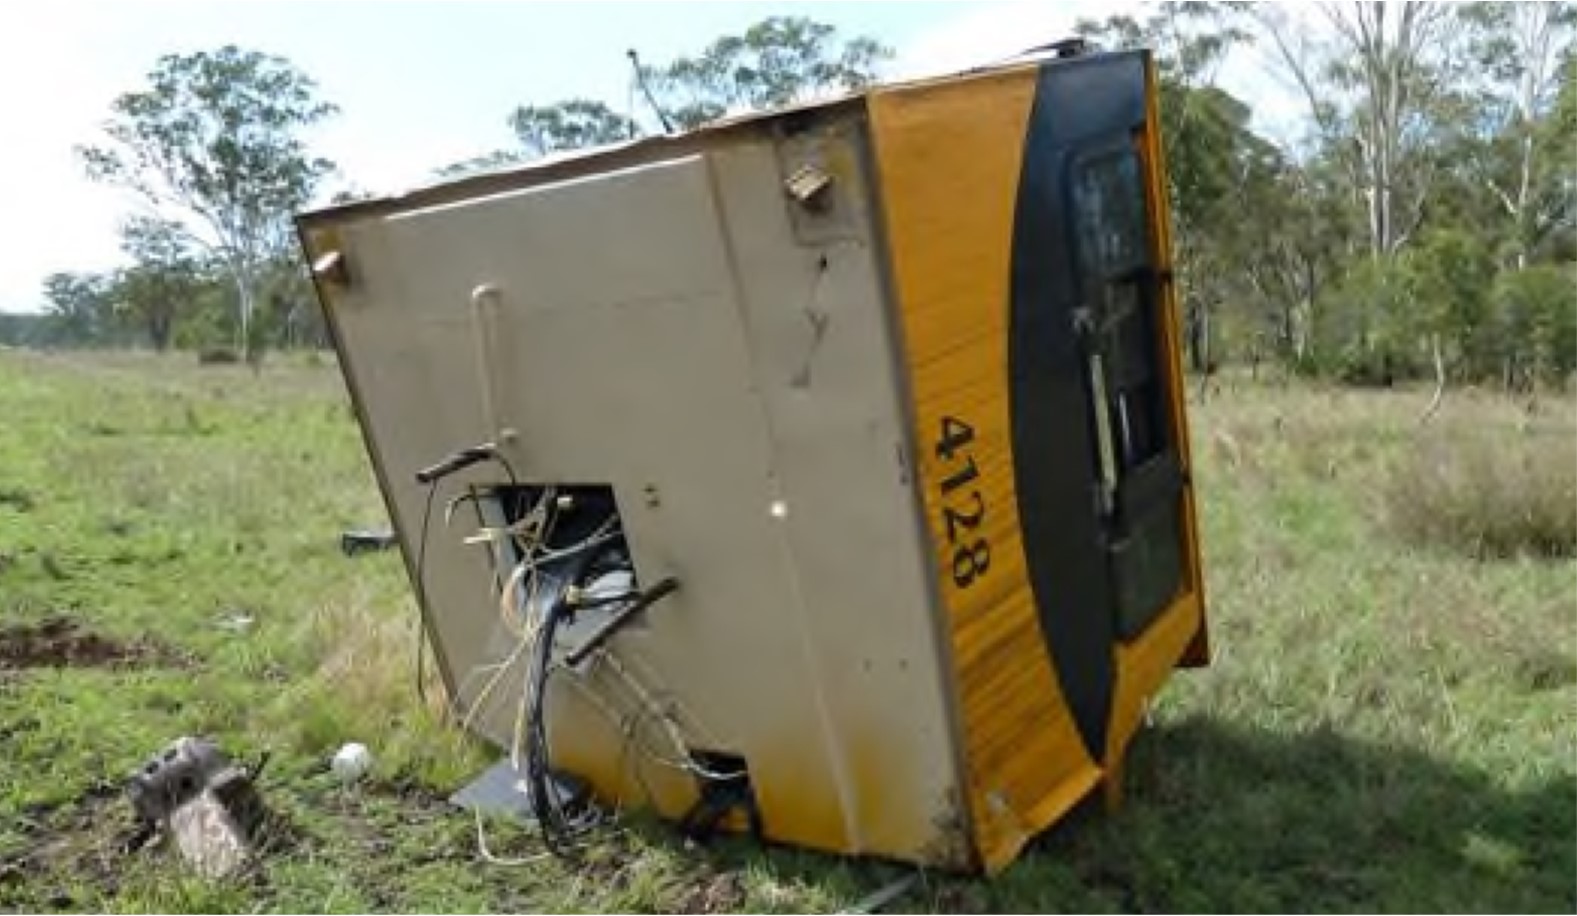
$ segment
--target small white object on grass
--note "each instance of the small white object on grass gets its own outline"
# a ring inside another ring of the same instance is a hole
[[[361,779],[372,766],[372,757],[368,748],[363,743],[346,743],[332,758],[331,769],[343,784],[351,784]]]
[[[255,622],[255,616],[242,612],[233,612],[219,619],[216,624],[219,628],[238,633],[243,633],[249,630]]]

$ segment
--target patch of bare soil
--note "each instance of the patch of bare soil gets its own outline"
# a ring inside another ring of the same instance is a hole
[[[39,907],[55,910],[81,909],[90,905],[90,901],[78,900],[64,888],[46,889],[45,884],[59,884],[59,875],[67,871],[75,877],[78,888],[90,886],[112,892],[118,881],[121,859],[137,845],[140,836],[114,785],[103,784],[93,787],[71,803],[55,808],[37,806],[23,812],[16,826],[28,845],[17,855],[0,858],[0,902],[6,901],[11,892],[22,892],[23,910]]]
[[[128,667],[183,664],[186,660],[168,648],[146,640],[123,642],[83,629],[79,622],[67,617],[53,617],[36,624],[19,624],[0,628],[0,671],[48,667]]]

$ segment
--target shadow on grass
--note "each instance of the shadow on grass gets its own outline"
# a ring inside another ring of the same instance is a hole
[[[1143,733],[1130,755],[1127,804],[1112,815],[1092,801],[1041,838],[1004,872],[990,880],[934,874],[883,909],[888,912],[1408,911],[1572,912],[1577,906],[1577,785],[1568,772],[1522,791],[1510,790],[1489,775],[1326,730],[1286,736],[1197,719]],[[697,912],[827,911],[845,906],[912,872],[909,866],[724,839],[700,853],[686,848],[670,825],[636,816],[627,824],[635,845],[619,841],[571,872],[549,862],[521,871],[488,870],[475,861],[470,822],[448,810],[437,796],[392,785],[336,802],[296,787],[294,795],[275,784],[283,808],[302,819],[303,849],[269,858],[267,879],[247,886],[164,888],[171,873],[112,867],[84,870],[81,845],[49,846],[58,859],[44,871],[0,868],[0,909],[83,908],[90,899],[116,904],[113,908],[223,910],[326,908],[320,895],[332,892],[345,908],[529,911],[564,907]],[[64,807],[49,825],[70,835],[113,823],[80,802]],[[44,884],[74,875],[74,896],[60,896]]]
[[[1142,734],[1130,757],[1126,804],[1111,815],[1093,801],[1034,843],[1016,863],[991,880],[931,876],[888,910],[1041,912],[1158,911],[1401,911],[1572,912],[1577,906],[1577,783],[1566,776],[1527,791],[1508,791],[1483,773],[1460,769],[1419,753],[1360,741],[1327,730],[1288,736],[1195,720]],[[855,899],[902,873],[897,867],[774,849],[745,867],[768,869],[780,882],[832,883],[846,899]]]

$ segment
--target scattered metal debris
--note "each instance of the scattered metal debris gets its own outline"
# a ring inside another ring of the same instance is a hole
[[[234,874],[252,854],[252,838],[265,812],[252,780],[262,768],[261,763],[250,772],[231,763],[213,742],[201,738],[181,737],[170,744],[131,776],[127,789],[130,802],[143,827],[173,839],[181,855],[200,874],[212,878]]]
[[[526,772],[516,769],[509,758],[505,756],[449,797],[448,801],[457,807],[475,810],[489,815],[515,818],[526,824],[536,820],[531,804]],[[584,783],[560,773],[549,773],[549,788],[563,807],[580,809],[591,802],[589,787]]]
[[[878,889],[842,912],[848,914],[868,914],[875,913],[884,906],[894,901],[910,890],[920,879],[920,872],[912,872]]]
[[[245,633],[256,623],[255,615],[243,610],[234,610],[223,615],[215,622],[215,626],[221,629],[236,633]]]
[[[355,529],[342,532],[340,540],[341,551],[347,556],[354,556],[360,553],[382,551],[394,547],[397,543],[397,537],[391,529]]]

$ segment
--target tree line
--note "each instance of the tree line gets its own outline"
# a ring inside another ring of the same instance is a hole
[[[1076,30],[1101,48],[1146,47],[1156,50],[1188,363],[1198,372],[1237,362],[1372,384],[1414,378],[1515,387],[1565,382],[1577,368],[1577,7],[1570,3],[1327,3],[1304,11],[1237,3],[1186,2],[1153,4],[1140,14],[1080,22]],[[44,285],[50,314],[22,329],[0,321],[0,336],[60,344],[232,347],[245,356],[276,347],[324,345],[322,321],[291,237],[290,216],[314,199],[334,167],[305,148],[303,131],[335,113],[308,76],[279,57],[230,47],[159,59],[144,87],[116,98],[102,137],[77,151],[90,177],[131,191],[141,208],[121,228],[130,267],[105,274],[55,274]],[[739,34],[721,36],[694,54],[654,65],[630,56],[643,117],[585,98],[522,105],[504,116],[518,145],[434,169],[444,177],[507,166],[566,150],[691,128],[728,115],[789,104],[874,83],[892,49],[803,17],[769,17]],[[1255,130],[1250,105],[1218,85],[1226,57],[1251,48],[1269,58],[1269,69],[1302,100],[1301,127],[1274,137]]]
[[[1161,72],[1162,110],[1189,362],[1199,372],[1231,360],[1373,384],[1414,377],[1525,388],[1540,381],[1564,383],[1577,367],[1577,56],[1573,41],[1577,9],[1570,3],[1322,3],[1302,17],[1276,4],[1161,3],[1144,19],[1121,16],[1081,23],[1079,31],[1107,45],[1157,48]],[[1296,90],[1304,105],[1300,134],[1270,139],[1252,130],[1248,106],[1216,85],[1224,55],[1250,42],[1268,54],[1273,72]]]

